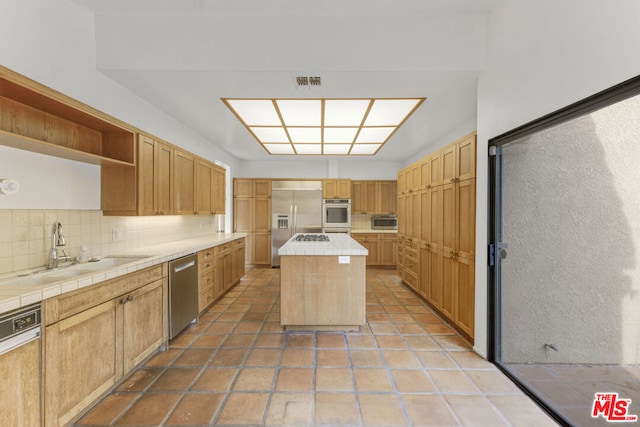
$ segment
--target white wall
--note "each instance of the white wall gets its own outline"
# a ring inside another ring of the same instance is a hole
[[[634,76],[640,72],[640,27],[637,23],[640,13],[640,2],[633,0],[621,0],[614,2],[587,2],[579,0],[507,0],[491,15],[489,21],[487,66],[478,83],[478,127],[476,293],[476,350],[484,354],[486,350],[486,272],[487,224],[487,154],[488,139]]]
[[[221,160],[235,169],[238,165],[238,160],[209,141],[205,140],[156,108],[133,94],[96,70],[95,63],[95,40],[93,15],[85,9],[67,0],[0,0],[0,64],[152,134],[210,160]],[[55,208],[86,209],[86,200],[95,200],[95,195],[100,193],[99,179],[95,179],[95,170],[87,179],[86,165],[66,163],[64,167],[56,160],[49,166],[39,168],[29,167],[30,179],[64,184],[85,179],[86,183],[82,188],[74,187],[73,198],[64,198],[65,204]],[[0,156],[0,177],[5,179],[4,172],[19,156],[11,154]],[[30,197],[41,196],[42,200],[48,199],[53,190],[48,187],[38,187],[36,194],[31,192]],[[13,205],[18,199],[3,198],[1,208],[24,208],[22,204]],[[45,206],[28,202],[30,208],[40,208]]]
[[[639,364],[640,358],[640,210],[637,186],[640,181],[640,120],[640,96],[629,99],[530,136],[503,148],[503,238],[509,245],[509,256],[502,262],[502,362],[509,363]],[[545,350],[544,344],[552,344],[558,351]]]

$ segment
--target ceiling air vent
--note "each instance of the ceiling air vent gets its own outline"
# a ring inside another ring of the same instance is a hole
[[[321,77],[317,76],[296,76],[295,79],[295,83],[297,88],[308,88],[306,89],[321,87]]]

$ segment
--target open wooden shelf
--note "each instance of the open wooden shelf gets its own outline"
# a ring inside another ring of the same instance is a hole
[[[136,133],[99,112],[38,83],[0,66],[0,144],[53,156],[94,164],[112,163],[135,166],[135,137]]]

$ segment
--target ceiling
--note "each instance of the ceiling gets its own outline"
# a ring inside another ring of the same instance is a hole
[[[95,14],[96,44],[96,62],[98,69],[131,91],[164,111],[209,141],[242,160],[256,161],[274,159],[255,140],[223,103],[220,98],[390,98],[427,97],[425,101],[374,157],[376,161],[402,161],[428,148],[440,138],[476,117],[477,79],[485,64],[488,14],[504,0],[315,0],[72,0]],[[320,76],[323,84],[318,88],[298,88],[294,81],[296,76]],[[276,156],[279,161],[300,156]]]

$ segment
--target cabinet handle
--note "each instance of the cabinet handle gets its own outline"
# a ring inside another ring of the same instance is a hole
[[[127,298],[128,303],[129,302],[133,300],[133,296],[131,295],[130,294]]]
[[[125,304],[127,302],[127,298],[126,296],[124,297],[120,300],[120,304]]]

